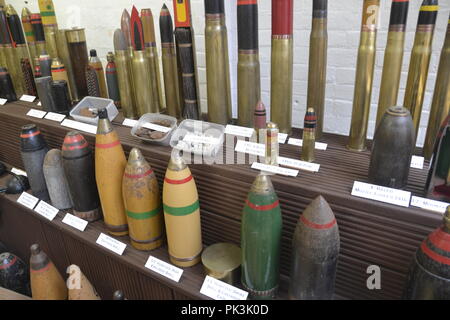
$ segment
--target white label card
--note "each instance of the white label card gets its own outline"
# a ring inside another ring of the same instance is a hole
[[[265,145],[252,142],[250,142],[242,140],[238,140],[235,149],[236,153],[237,152],[245,153],[253,155],[265,157]]]
[[[37,104],[37,106],[42,106],[42,103],[39,101]]]
[[[412,156],[411,164],[411,168],[422,169],[423,169],[424,165],[424,157],[416,156]]]
[[[145,267],[159,274],[176,282],[180,282],[179,281],[183,273],[183,269],[181,269],[163,261],[152,256],[149,256],[149,257],[145,265]]]
[[[183,139],[183,141],[190,143],[210,144],[215,145],[219,144],[219,139],[213,137],[209,137],[201,135],[199,136],[191,133],[187,133]]]
[[[125,126],[130,127],[134,127],[138,122],[137,120],[129,119],[126,118],[123,122],[122,125]]]
[[[302,147],[303,145],[303,141],[302,139],[298,139],[290,138],[288,142],[288,144],[297,146]],[[324,143],[316,142],[315,145],[315,149],[320,150],[327,150],[327,147],[328,145]]]
[[[65,115],[51,112],[49,112],[45,117],[45,119],[51,120],[53,121],[60,122],[64,120],[66,116]]]
[[[30,102],[34,102],[36,98],[35,96],[26,95],[22,95],[22,98],[21,96],[20,101]]]
[[[286,143],[286,142],[288,135],[284,133],[279,133],[278,138],[278,139],[279,144],[283,144]]]
[[[242,126],[227,125],[225,131],[226,134],[231,135],[239,136],[247,138],[251,138],[255,131],[253,128],[242,127]]]
[[[28,113],[25,115],[41,119],[44,118],[47,113],[47,112],[39,110],[34,109],[30,109]]]
[[[15,168],[14,168],[10,170],[12,171],[11,172],[15,174],[20,175],[27,177],[27,173],[25,171]]]
[[[67,119],[65,119],[60,125],[74,129],[75,129],[93,134],[96,134],[97,131],[97,127],[94,125],[92,125],[80,122]]]
[[[166,133],[172,130],[172,128],[158,125],[156,124],[151,123],[147,123],[143,125],[143,127],[149,129],[157,131],[164,133]]]
[[[87,226],[88,224],[88,222],[69,213],[68,212],[64,218],[63,218],[62,222],[73,227],[78,230],[83,232]]]
[[[55,218],[59,211],[58,209],[54,207],[43,201],[40,201],[39,203],[34,210],[42,216],[46,218],[51,221]]]
[[[34,209],[34,208],[39,201],[39,199],[33,196],[26,192],[23,192],[19,198],[18,198],[17,202],[21,204],[30,209]]]
[[[98,238],[96,242],[98,244],[102,246],[119,255],[122,255],[127,245],[103,233],[101,233]]]
[[[353,186],[352,195],[355,196],[387,203],[405,207],[409,207],[411,197],[411,193],[401,190],[380,186],[361,182],[355,181]]]
[[[0,98],[0,105],[5,105],[7,103],[7,99]]]
[[[445,213],[446,209],[450,204],[450,203],[447,203],[430,199],[429,199],[413,196],[411,200],[411,206],[418,207],[427,210],[437,212],[443,214]]]
[[[313,172],[319,172],[320,166],[320,164],[311,163],[299,160],[282,157],[278,158],[279,165],[302,170]]]
[[[288,176],[297,177],[300,171],[291,169],[283,168],[276,166],[269,165],[260,163],[254,162],[251,168],[257,170],[259,170],[272,173],[277,174]]]
[[[206,276],[200,291],[200,293],[211,298],[215,300],[246,300],[248,296],[248,292],[242,290],[219,280],[213,278],[209,276]]]

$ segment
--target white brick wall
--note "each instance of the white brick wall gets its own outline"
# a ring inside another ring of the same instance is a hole
[[[326,101],[325,131],[334,133],[348,135],[350,127],[356,59],[359,41],[362,4],[362,0],[329,0],[329,44]],[[172,10],[172,0],[135,0],[131,1],[121,0],[108,1],[100,0],[78,0],[75,5],[73,0],[54,0],[59,26],[65,28],[80,26],[86,28],[88,47],[97,49],[99,56],[105,60],[106,53],[114,48],[112,40],[114,30],[120,26],[120,19],[123,8],[131,9],[131,5],[135,4],[138,9],[150,7],[154,13],[158,46],[160,51],[158,18],[163,2]],[[312,0],[295,0],[294,23],[294,74],[293,123],[295,127],[302,127],[306,104],[309,40],[311,22]],[[445,35],[450,6],[450,0],[440,0],[440,7],[433,45],[433,55],[431,61],[418,144],[422,146],[429,114],[439,58]],[[270,103],[271,4],[271,0],[259,0],[259,11],[260,45],[262,98],[267,107]],[[387,32],[391,4],[391,0],[381,0],[382,6],[380,13],[381,20],[377,41],[377,55],[369,129],[369,136],[373,135]],[[202,108],[206,111],[206,77],[204,47],[204,7],[203,0],[191,0],[196,46]],[[225,0],[229,36],[230,66],[232,85],[234,117],[237,115],[236,89],[237,45],[236,0]],[[410,54],[413,44],[419,9],[422,0],[411,0],[408,21],[403,70],[399,98],[399,105],[403,102],[408,70]],[[24,2],[19,0],[6,1],[12,4],[20,14]],[[33,0],[28,6],[34,12],[38,10],[37,1]]]

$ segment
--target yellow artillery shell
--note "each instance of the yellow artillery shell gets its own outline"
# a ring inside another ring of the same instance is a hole
[[[173,156],[170,162],[166,173],[163,190],[163,203],[167,237],[170,259],[173,264],[182,267],[190,267],[200,262],[202,250],[202,238],[201,233],[200,210],[197,190],[195,182],[189,169],[181,157]]]
[[[139,250],[152,250],[161,246],[163,242],[163,221],[161,201],[158,182],[154,173],[151,167],[137,148],[133,148],[130,153],[128,164],[125,170],[122,187],[123,195],[129,228],[129,233],[133,247]]]

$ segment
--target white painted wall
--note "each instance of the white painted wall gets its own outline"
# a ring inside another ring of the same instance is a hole
[[[325,130],[337,134],[348,135],[350,127],[355,71],[361,20],[362,0],[329,0],[329,41]],[[120,26],[120,19],[123,8],[131,9],[133,3],[138,9],[151,8],[155,19],[158,47],[160,51],[158,18],[164,2],[173,13],[171,0],[110,0],[53,0],[60,28],[79,26],[86,28],[88,47],[97,49],[99,55],[105,61],[106,54],[113,49],[113,31]],[[294,39],[294,86],[293,123],[294,127],[302,127],[306,104],[309,40],[311,24],[312,0],[295,0],[294,25],[295,30]],[[444,40],[450,8],[450,0],[440,0],[440,7],[433,45],[433,50],[418,142],[421,146],[424,139],[435,82],[440,53]],[[269,107],[270,100],[271,0],[259,0],[260,47],[262,96],[263,102]],[[387,34],[391,0],[381,0],[382,6],[380,13],[381,19],[377,42],[377,57],[370,118],[369,135],[373,135]],[[202,108],[206,111],[206,80],[204,40],[204,7],[203,0],[191,0],[196,43],[200,90]],[[237,43],[236,0],[225,0],[226,5],[227,25],[229,33],[230,67],[231,72],[234,114],[237,115],[236,89],[237,81]],[[410,56],[413,43],[419,8],[422,0],[411,0],[408,20],[404,64],[399,99],[399,105],[403,102]],[[20,0],[8,0],[20,13],[26,1]],[[29,0],[27,6],[34,12],[38,11],[37,0]]]

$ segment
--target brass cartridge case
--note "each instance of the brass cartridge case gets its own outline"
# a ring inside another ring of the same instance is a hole
[[[260,66],[258,50],[239,50],[238,67],[238,122],[240,126],[250,127],[254,127],[254,106],[257,105],[260,100]]]
[[[135,94],[137,115],[140,117],[147,113],[156,113],[159,111],[154,103],[155,99],[152,88],[151,78],[149,73],[150,65],[150,61],[146,56],[144,51],[134,51],[134,55],[132,61],[132,65],[133,79]]]
[[[162,45],[162,60],[164,76],[164,82],[166,101],[166,107],[168,114],[175,117],[179,119],[182,115],[182,111],[180,91],[179,83],[178,78],[178,72],[175,48],[173,43],[166,43]]]
[[[46,42],[46,46],[48,54],[49,54],[52,59],[59,57],[58,47],[57,42],[57,26],[55,25],[44,25],[44,33]]]
[[[12,79],[14,87],[17,97],[21,97],[24,94],[25,90],[19,61],[17,59],[18,51],[9,44],[6,44],[4,50],[6,60],[7,64],[8,70]]]
[[[129,69],[130,60],[129,56],[128,51],[120,50],[115,50],[115,61],[117,70],[118,82],[120,94],[122,111],[125,117],[128,118],[134,119],[137,117],[137,113],[132,83],[131,69]]]
[[[160,103],[160,82],[159,67],[157,50],[156,45],[145,48],[145,56],[148,61],[148,65],[149,67],[148,71],[150,76],[150,81],[152,93],[154,110],[157,112],[162,111],[163,107]]]

